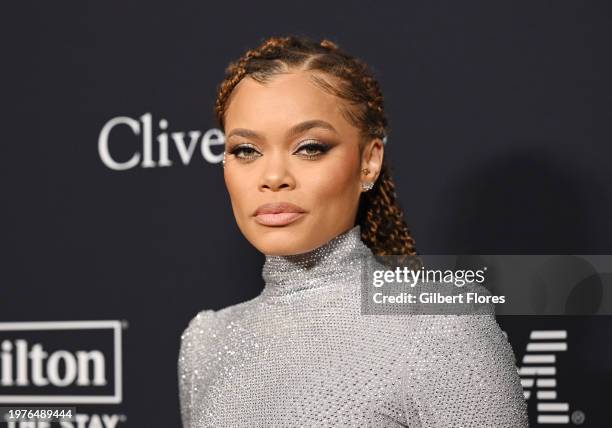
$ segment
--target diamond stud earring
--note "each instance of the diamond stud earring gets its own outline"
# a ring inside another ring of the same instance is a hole
[[[367,191],[371,190],[373,187],[375,185],[371,182],[362,182],[361,185],[362,190]],[[364,167],[361,172],[367,175],[370,172],[369,169],[365,168]]]
[[[370,182],[365,182],[367,183],[362,182],[361,185],[362,190],[367,191],[371,190],[373,188],[374,184]]]

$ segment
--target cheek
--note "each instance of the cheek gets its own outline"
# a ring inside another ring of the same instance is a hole
[[[352,204],[358,195],[356,191],[358,182],[358,177],[353,166],[344,161],[344,162],[333,163],[317,174],[308,174],[305,179],[308,181],[308,191],[317,201],[319,206],[335,207],[335,209],[350,208],[346,206]]]
[[[226,170],[224,173],[224,179],[230,198],[233,209],[237,213],[241,213],[247,207],[243,206],[249,201],[246,200],[249,194],[246,183],[252,182],[244,178],[240,174],[235,171],[230,172]]]

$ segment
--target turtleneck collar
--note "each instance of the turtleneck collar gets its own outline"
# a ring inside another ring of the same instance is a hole
[[[360,275],[363,257],[372,255],[371,251],[361,239],[360,225],[356,226],[337,236],[321,246],[308,252],[295,255],[281,256],[266,255],[261,277],[265,280],[265,286],[262,294],[266,296],[283,296],[292,295],[300,291],[314,289],[334,284],[355,275]]]

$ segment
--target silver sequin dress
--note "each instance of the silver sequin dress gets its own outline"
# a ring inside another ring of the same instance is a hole
[[[519,428],[528,427],[527,410],[512,348],[493,315],[427,315],[413,316],[361,315],[360,290],[360,272],[364,257],[374,257],[360,238],[360,227],[356,226],[313,251],[295,256],[266,256],[262,274],[265,284],[263,291],[254,299],[219,310],[202,310],[190,322],[182,334],[178,363],[178,379],[182,421],[185,428],[208,427],[471,427]]]

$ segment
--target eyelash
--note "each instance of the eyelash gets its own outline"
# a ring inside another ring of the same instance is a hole
[[[316,154],[303,155],[301,156],[309,160],[313,160],[318,158],[324,155],[331,147],[329,144],[321,142],[317,140],[311,139],[313,140],[305,140],[308,141],[314,141],[311,143],[303,144],[295,151],[297,152],[305,148],[310,149],[316,149],[320,152]],[[242,144],[233,148],[229,153],[233,155],[238,159],[242,161],[249,161],[253,160],[259,156],[256,155],[239,156],[240,153],[244,153],[244,151],[257,151],[253,145],[249,144]]]

